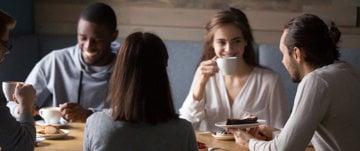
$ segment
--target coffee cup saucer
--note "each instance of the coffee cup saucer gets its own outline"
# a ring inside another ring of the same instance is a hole
[[[45,137],[39,136],[37,136],[36,139],[36,143],[37,143],[41,142],[45,140]]]
[[[64,126],[68,124],[68,121],[64,120],[66,119],[62,119],[57,123],[53,124],[49,124],[45,123],[45,121],[43,120],[39,120],[35,122],[37,125],[42,126],[50,126],[48,125],[55,126]]]
[[[37,132],[37,137],[44,137],[46,139],[53,139],[53,140],[57,139],[61,139],[65,137],[69,134],[70,130],[63,129],[59,129],[58,133],[54,134],[44,134]]]

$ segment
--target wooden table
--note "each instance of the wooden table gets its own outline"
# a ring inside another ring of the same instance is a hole
[[[218,140],[213,137],[210,132],[195,132],[197,140],[198,141],[199,141],[206,144],[209,147],[217,147],[221,148],[215,151],[248,151],[248,149],[240,146],[235,143],[235,140]],[[304,150],[307,151],[314,151],[314,148],[312,147],[308,147]]]
[[[82,151],[83,147],[83,139],[85,123],[70,123],[66,126],[61,129],[66,129],[70,131],[68,135],[65,138],[56,140],[45,140],[37,144],[36,148],[35,146],[35,151]],[[197,141],[203,142],[204,143],[209,147],[218,147],[222,149],[224,151],[247,151],[248,149],[242,147],[236,144],[234,140],[218,140],[213,137],[210,132],[195,132],[196,134]],[[305,149],[307,150],[305,151],[314,151],[313,147],[309,147]]]
[[[198,141],[206,144],[208,148],[213,147],[215,147],[222,148],[218,150],[221,151],[219,150],[227,151],[246,151],[249,149],[240,146],[235,143],[235,140],[218,140],[213,137],[210,132],[195,132],[197,140]]]
[[[64,138],[55,140],[45,140],[37,144],[36,148],[35,146],[35,151],[82,151],[83,149],[83,139],[85,123],[69,123],[69,124],[63,127],[60,128],[62,129],[66,129],[70,131],[68,135]]]

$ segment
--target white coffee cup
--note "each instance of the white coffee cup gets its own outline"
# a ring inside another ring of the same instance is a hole
[[[2,84],[2,88],[4,95],[5,96],[7,101],[14,101],[13,98],[13,94],[14,94],[17,83],[22,83],[24,82],[14,81],[3,81]]]
[[[231,75],[235,73],[236,72],[237,62],[237,57],[225,57],[223,58],[217,58],[216,60],[218,67],[220,71],[223,75]]]
[[[60,108],[58,107],[44,107],[39,110],[39,114],[44,120],[46,124],[59,124],[60,120],[62,116],[60,110]]]

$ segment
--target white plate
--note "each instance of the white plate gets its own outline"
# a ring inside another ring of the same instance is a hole
[[[46,126],[50,125],[55,126],[64,126],[68,124],[69,123],[65,120],[60,120],[60,122],[56,124],[48,124],[44,122],[46,121],[42,120],[38,120],[40,121],[36,121],[36,124],[40,126]]]
[[[41,142],[45,140],[45,137],[37,136],[36,139],[36,143],[37,143]]]
[[[43,134],[37,133],[37,137],[44,137],[46,139],[61,139],[68,135],[70,131],[68,130],[63,129],[59,129],[59,133],[57,134]]]
[[[233,135],[234,134],[229,135],[225,135],[221,136],[223,135],[218,135],[212,134],[212,135],[215,139],[222,140],[234,140],[235,139]]]
[[[255,127],[261,124],[264,124],[265,122],[265,120],[259,120],[261,119],[257,120],[257,123],[245,124],[238,124],[230,125],[226,125],[226,121],[222,121],[222,122],[215,123],[215,126],[220,127],[225,129],[228,128],[250,128]]]

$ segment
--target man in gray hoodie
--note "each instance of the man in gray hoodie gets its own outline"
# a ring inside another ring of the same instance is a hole
[[[41,59],[35,66],[27,78],[25,82],[33,85],[37,92],[35,102],[38,108],[49,106],[59,106],[61,110],[63,118],[72,122],[76,121],[81,122],[85,122],[88,116],[90,116],[93,112],[107,107],[106,102],[108,83],[116,58],[115,54],[119,48],[119,44],[114,42],[118,35],[116,16],[114,11],[109,5],[102,3],[92,3],[85,8],[81,13],[78,23],[77,32],[77,45],[62,49],[53,51]],[[13,111],[16,107],[11,107]]]

